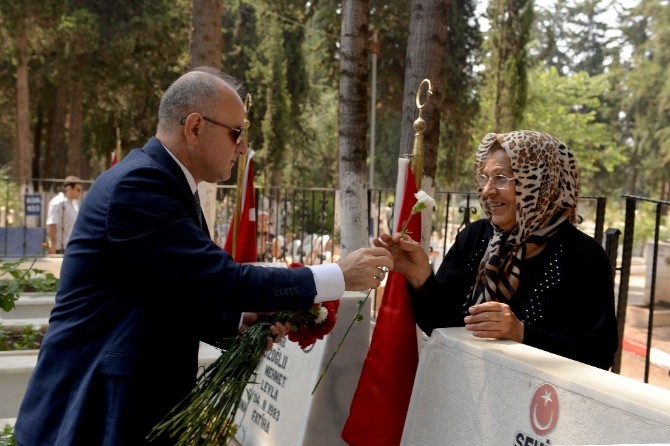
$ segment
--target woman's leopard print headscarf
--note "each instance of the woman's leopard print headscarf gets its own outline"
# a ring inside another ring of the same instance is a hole
[[[465,310],[471,305],[493,300],[508,302],[519,286],[520,262],[524,258],[528,241],[541,245],[555,233],[561,223],[567,219],[576,225],[576,207],[578,195],[578,171],[575,158],[568,146],[546,133],[524,130],[501,134],[488,133],[482,141],[476,153],[475,173],[481,172],[491,147],[497,141],[510,158],[515,181],[516,195],[516,227],[510,232],[505,232],[493,224],[494,233],[479,267],[479,272]],[[479,200],[484,213],[490,218],[490,212],[482,196],[482,188],[478,188]]]

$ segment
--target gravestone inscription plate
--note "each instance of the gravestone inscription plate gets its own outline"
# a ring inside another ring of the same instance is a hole
[[[312,395],[312,390],[358,310],[359,303],[365,299],[365,294],[358,292],[345,292],[338,309],[337,322],[332,332],[306,350],[302,350],[299,345],[284,338],[265,354],[257,369],[254,383],[248,385],[236,416],[236,422],[239,427],[235,438],[242,446],[329,445],[346,445],[340,436],[368,349],[370,333],[370,298],[362,309],[363,320],[354,322],[346,338],[336,354],[325,375]]]

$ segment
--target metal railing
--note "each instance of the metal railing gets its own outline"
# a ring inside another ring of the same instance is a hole
[[[647,310],[648,314],[644,382],[648,384],[651,359],[651,353],[654,324],[654,313],[656,309],[656,290],[660,237],[663,215],[667,215],[670,201],[665,201],[630,195],[623,195],[625,202],[625,219],[622,248],[621,263],[617,268],[619,275],[619,285],[617,305],[617,320],[619,332],[619,343],[620,347],[616,355],[612,371],[616,373],[620,371],[629,294],[629,282],[631,273],[637,209],[638,204],[647,203],[653,205],[655,218],[653,229],[654,234],[650,258],[647,262],[652,261],[651,270],[647,264],[647,280],[646,287],[649,291]],[[664,227],[668,227],[667,220]],[[670,296],[665,297],[670,301]]]
[[[310,264],[336,261],[338,257],[338,190],[330,188],[310,188],[256,187],[256,214],[267,213],[269,217],[268,231],[272,233],[272,240],[263,238],[262,228],[258,226],[258,261],[295,262]],[[647,203],[655,206],[654,240],[651,258],[646,262],[652,262],[646,285],[649,291],[649,316],[647,327],[645,382],[648,382],[656,300],[656,290],[660,233],[670,202],[628,195],[624,195],[625,203],[623,242],[619,242],[621,231],[617,228],[604,229],[607,200],[603,197],[580,196],[578,208],[578,226],[585,232],[590,234],[603,245],[612,264],[614,275],[618,279],[617,302],[617,315],[621,346],[625,328],[636,221],[636,208],[639,203]],[[14,179],[6,177],[0,181],[0,256],[13,257],[45,254],[46,231],[45,226],[48,202],[61,189],[63,179],[35,179],[22,183]],[[430,239],[431,260],[435,269],[455,239],[458,232],[471,222],[482,217],[476,193],[471,191],[436,191]],[[368,189],[367,193],[368,233],[370,240],[382,233],[391,233],[394,215],[395,189]],[[216,216],[212,226],[215,241],[223,247],[234,210],[237,191],[234,185],[218,185],[217,189]],[[32,208],[32,216],[28,211],[33,202],[26,201],[26,197],[38,197],[39,209]],[[620,373],[621,348],[617,353],[612,371]],[[375,294],[372,307],[375,316],[381,297]],[[91,182],[84,182],[83,198]],[[619,245],[623,252],[618,255]]]

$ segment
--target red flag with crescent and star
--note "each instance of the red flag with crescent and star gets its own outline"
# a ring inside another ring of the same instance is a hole
[[[242,188],[237,190],[241,195],[241,211],[237,219],[233,216],[229,227],[224,246],[224,249],[230,253],[237,262],[243,263],[256,262],[257,258],[256,212],[255,205],[254,177],[253,159],[254,151],[249,149],[246,161],[246,165],[242,182]],[[237,230],[235,229],[237,221]]]
[[[413,315],[405,275],[391,271],[388,275],[370,346],[352,402],[349,415],[342,432],[342,437],[350,446],[390,446],[399,445],[402,435],[418,363],[418,347],[416,325]],[[414,195],[417,191],[415,178],[410,168],[408,159],[400,158],[399,163],[399,170],[396,188],[395,231],[400,232],[403,223],[409,218],[416,199]],[[414,240],[421,241],[421,213],[410,218],[407,232]]]

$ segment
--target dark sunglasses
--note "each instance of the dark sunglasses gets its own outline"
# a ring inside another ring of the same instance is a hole
[[[201,115],[204,120],[227,129],[231,131],[232,133],[233,140],[236,144],[240,144],[244,135],[246,129],[243,127],[232,127],[208,117],[203,115]],[[180,124],[184,126],[186,119],[185,117],[180,119]]]

